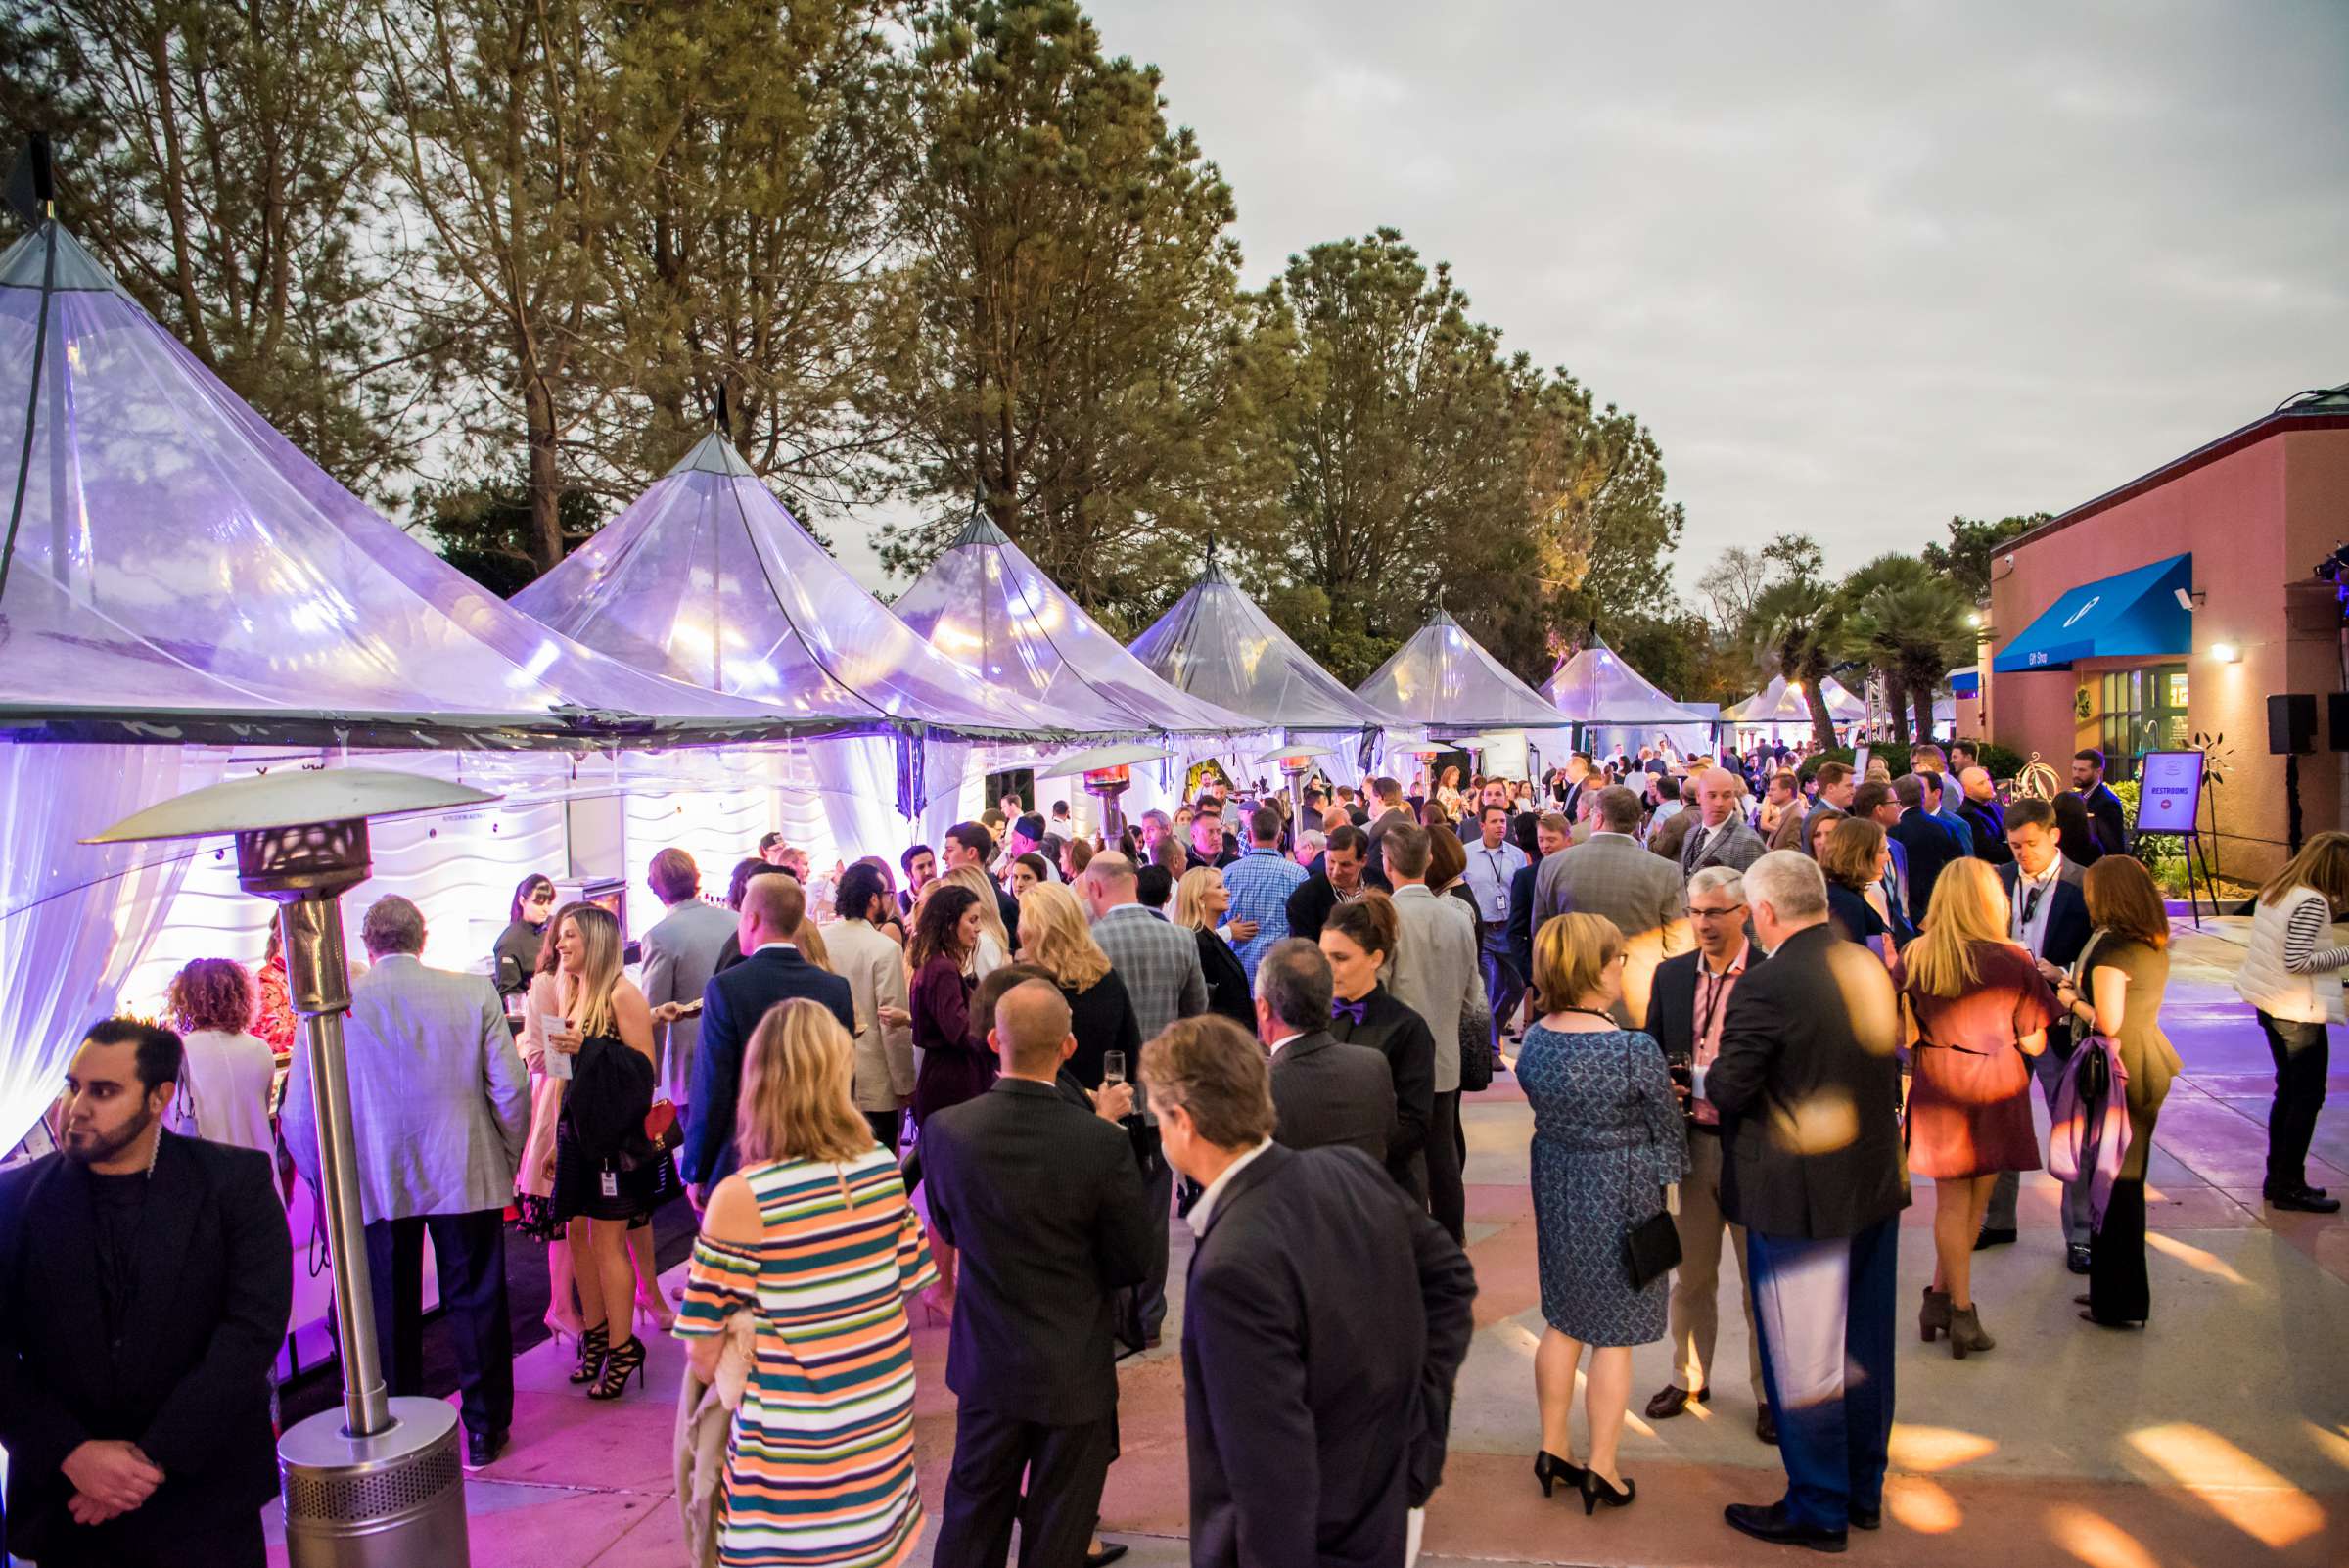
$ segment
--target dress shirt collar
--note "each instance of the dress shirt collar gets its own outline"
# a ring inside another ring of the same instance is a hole
[[[1737,977],[1742,975],[1747,967],[1751,956],[1751,941],[1741,939],[1739,945],[1727,968],[1716,972],[1708,957],[1699,951],[1699,976],[1721,976]]]
[[[1187,1222],[1195,1236],[1204,1237],[1215,1206],[1235,1176],[1272,1146],[1272,1139],[1267,1138],[1237,1158],[1213,1181],[1206,1187],[1189,1212]]]
[[[778,940],[762,944],[755,949],[751,956],[776,949],[781,949],[798,954],[797,944],[787,941]]]
[[[1293,1031],[1268,1044],[1267,1051],[1269,1055],[1276,1056],[1288,1044],[1306,1036],[1311,1031]]]
[[[1586,843],[1601,837],[1610,837],[1620,839],[1628,842],[1636,843],[1635,836],[1628,833],[1593,828]]]
[[[2018,862],[2016,868],[2018,887],[2039,887],[2048,886],[2059,878],[2064,864],[2063,857],[2059,851],[2043,873],[2036,876],[2023,872]]]

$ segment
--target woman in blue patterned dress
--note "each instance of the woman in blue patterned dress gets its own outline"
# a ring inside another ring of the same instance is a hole
[[[1664,1337],[1668,1275],[1633,1288],[1625,1244],[1632,1229],[1664,1208],[1664,1190],[1687,1170],[1683,1127],[1662,1052],[1651,1036],[1619,1028],[1610,1012],[1622,994],[1625,939],[1614,923],[1601,916],[1570,912],[1548,920],[1536,938],[1533,978],[1543,1015],[1525,1035],[1515,1073],[1536,1117],[1531,1165],[1544,1332],[1536,1355],[1536,1386],[1543,1436],[1534,1469],[1546,1497],[1561,1478],[1582,1493],[1587,1513],[1601,1501],[1620,1507],[1632,1501],[1635,1486],[1618,1472],[1617,1452],[1631,1388],[1631,1347]],[[1572,1461],[1571,1410],[1576,1369],[1586,1346],[1591,1351],[1584,1400],[1589,1434],[1587,1468]]]
[[[691,1264],[687,1293],[676,1326],[697,1375],[713,1382],[732,1315],[751,1314],[756,1367],[742,1395],[727,1448],[717,1559],[722,1568],[790,1564],[813,1568],[896,1568],[913,1556],[923,1527],[911,1447],[914,1375],[903,1297],[936,1278],[920,1222],[906,1198],[895,1157],[879,1147],[852,1100],[853,1041],[824,1007],[802,998],[779,1005],[758,1026],[746,1053],[736,1134],[743,1167],[714,1188]]]

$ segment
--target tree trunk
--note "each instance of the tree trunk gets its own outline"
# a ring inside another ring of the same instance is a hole
[[[530,513],[530,543],[533,560],[542,574],[562,562],[566,552],[559,512],[561,496],[557,466],[556,434],[551,392],[542,379],[532,378],[527,385],[525,394],[526,442],[528,454],[528,489]]]
[[[1911,743],[1909,709],[1906,691],[1901,674],[1896,669],[1884,668],[1880,672],[1892,728],[1890,741],[1905,746]]]
[[[1909,692],[1915,715],[1915,735],[1919,743],[1933,740],[1933,682],[1928,680],[1916,680],[1910,685]]]
[[[1832,749],[1836,743],[1834,729],[1822,688],[1823,672],[1800,682],[1811,715],[1815,742],[1821,751]]]

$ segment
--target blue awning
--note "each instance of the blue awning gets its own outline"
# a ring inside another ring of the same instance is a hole
[[[1962,669],[1950,671],[1949,679],[1953,697],[1965,698],[1977,696],[1979,688],[1979,670],[1977,666],[1969,666]]]
[[[2178,589],[2191,590],[2191,554],[2182,554],[2070,589],[1995,656],[1992,669],[2000,673],[2069,668],[2077,659],[2183,657],[2192,651],[2191,612],[2178,600]]]

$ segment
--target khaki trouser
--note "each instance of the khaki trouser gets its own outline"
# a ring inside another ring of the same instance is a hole
[[[1675,1272],[1669,1300],[1669,1331],[1675,1354],[1676,1383],[1693,1393],[1713,1386],[1712,1369],[1718,1326],[1718,1293],[1723,1235],[1726,1228],[1736,1260],[1742,1306],[1747,1324],[1749,1380],[1757,1406],[1766,1404],[1759,1347],[1754,1324],[1744,1227],[1725,1222],[1720,1200],[1724,1146],[1718,1134],[1692,1129],[1687,1139],[1690,1168],[1679,1186],[1680,1208],[1675,1220],[1683,1258]]]

